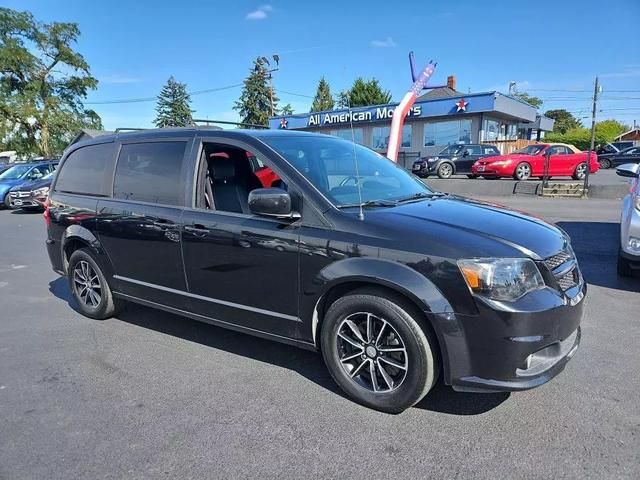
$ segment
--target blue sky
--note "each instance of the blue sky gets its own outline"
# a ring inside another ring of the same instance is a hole
[[[2,3],[11,8],[31,11],[40,21],[77,21],[82,33],[77,48],[86,58],[100,83],[98,90],[90,93],[87,103],[101,115],[106,128],[150,126],[155,114],[153,102],[101,105],[92,102],[155,96],[170,75],[187,84],[191,92],[242,83],[255,56],[279,54],[281,67],[273,80],[282,104],[291,103],[296,112],[308,111],[311,99],[285,92],[313,96],[320,76],[326,76],[334,93],[349,86],[356,76],[376,77],[398,100],[411,84],[407,56],[413,49],[419,66],[431,59],[439,61],[432,83],[445,83],[447,75],[455,74],[460,92],[507,91],[509,81],[517,81],[518,89],[544,98],[543,110],[564,107],[580,116],[588,116],[594,75],[599,74],[603,85],[600,118],[616,118],[632,125],[634,118],[640,123],[640,55],[638,51],[640,7],[639,0],[564,0],[528,2],[500,1],[330,1],[220,1],[180,2],[164,0],[125,2],[6,0]],[[238,120],[232,104],[240,95],[240,87],[192,96],[195,117],[223,120]]]

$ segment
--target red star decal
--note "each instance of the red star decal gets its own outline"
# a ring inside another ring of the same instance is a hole
[[[286,118],[282,118],[280,122],[280,128],[282,129],[286,129],[287,127],[288,122]]]
[[[457,111],[457,112],[466,111],[466,107],[468,104],[469,103],[465,101],[464,98],[462,98],[456,103]]]

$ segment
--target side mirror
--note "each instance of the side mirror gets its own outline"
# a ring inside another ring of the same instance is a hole
[[[300,218],[300,213],[292,211],[291,196],[287,192],[279,188],[261,188],[250,191],[248,198],[248,204],[251,213],[258,215],[266,216],[284,219],[295,219]]]
[[[640,178],[640,164],[628,163],[630,164],[624,164],[616,168],[616,174],[623,177],[632,178]]]

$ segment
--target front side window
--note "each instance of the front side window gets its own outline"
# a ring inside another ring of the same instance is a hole
[[[182,205],[181,192],[181,168],[187,142],[157,142],[130,144],[123,145],[121,149],[117,164],[114,183],[114,198],[134,200],[167,205]]]
[[[349,143],[339,139],[319,136],[309,137],[264,137],[264,141],[280,154],[293,166],[331,202],[338,207],[359,204],[361,194],[362,202],[369,202],[404,199],[413,195],[432,192],[425,185],[396,164],[379,154],[365,147]]]
[[[115,160],[114,143],[106,143],[105,144],[91,145],[74,150],[65,160],[58,175],[55,185],[55,190],[59,192],[105,196],[109,195]]]
[[[11,167],[0,175],[0,179],[7,180],[16,180],[21,178],[32,168],[28,165],[16,165]]]
[[[433,122],[425,124],[425,133],[424,146],[445,145],[449,145],[459,143],[470,143],[471,139],[471,119],[459,120],[437,122]]]

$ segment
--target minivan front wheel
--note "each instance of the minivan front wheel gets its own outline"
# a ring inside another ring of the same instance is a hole
[[[368,290],[360,290],[339,299],[333,303],[327,312],[322,328],[321,341],[322,352],[326,365],[337,384],[352,398],[362,404],[375,409],[391,413],[399,413],[413,405],[425,396],[435,382],[437,370],[434,352],[435,345],[418,323],[413,308],[401,299]]]
[[[109,285],[101,269],[88,250],[83,248],[73,252],[69,259],[68,276],[71,289],[79,311],[88,318],[101,319],[111,318],[120,308],[123,302],[114,299]]]

